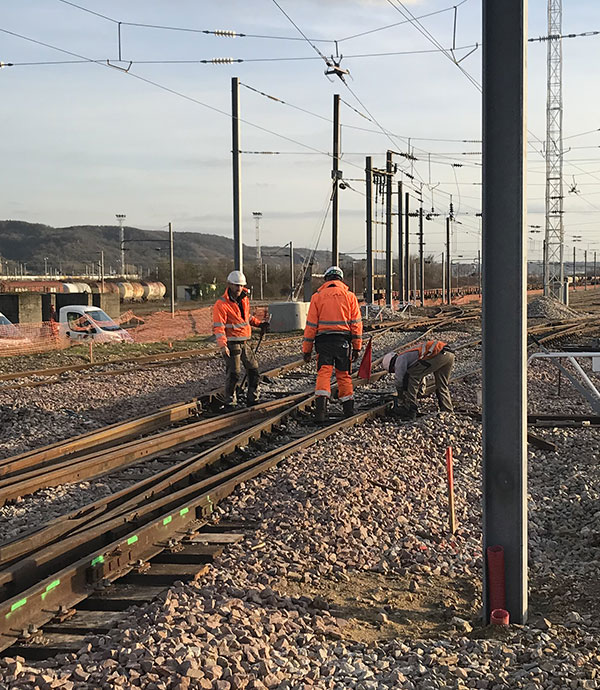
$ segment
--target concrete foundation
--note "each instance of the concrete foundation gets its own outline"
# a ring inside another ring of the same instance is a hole
[[[39,293],[2,293],[0,296],[0,311],[13,323],[40,323],[42,320],[42,295]]]
[[[268,308],[271,319],[271,332],[279,333],[305,329],[306,319],[310,303],[308,302],[282,302],[278,303],[270,304]]]

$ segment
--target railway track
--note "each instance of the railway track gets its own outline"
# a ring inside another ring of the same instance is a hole
[[[45,654],[31,640],[40,627],[52,622],[44,631],[46,656],[68,647],[65,635],[78,643],[84,638],[74,631],[104,630],[114,622],[114,609],[155,594],[156,588],[201,573],[203,563],[219,550],[219,540],[238,539],[235,535],[205,533],[214,506],[239,485],[273,466],[292,453],[305,448],[343,428],[385,413],[387,403],[372,405],[374,395],[381,402],[381,391],[370,391],[367,383],[357,386],[359,412],[349,419],[331,419],[325,427],[315,425],[309,412],[315,398],[309,390],[269,401],[250,409],[198,420],[198,401],[164,409],[153,415],[110,427],[0,464],[0,481],[24,491],[46,473],[64,481],[70,470],[103,472],[167,452],[165,467],[119,491],[30,530],[0,545],[0,651],[26,639],[22,652],[28,655]],[[457,317],[429,320],[426,333],[419,333],[417,340],[436,328],[451,323]],[[153,434],[163,424],[190,420],[194,422]],[[78,612],[71,617],[73,607],[86,600]],[[385,372],[376,372],[370,383],[375,383]],[[291,372],[302,360],[286,365]],[[185,458],[176,453],[185,447]],[[65,461],[63,453],[68,449],[70,454]]]

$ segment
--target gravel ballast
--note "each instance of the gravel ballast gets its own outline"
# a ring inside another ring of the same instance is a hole
[[[505,629],[482,627],[479,614],[481,559],[481,424],[461,414],[436,414],[433,396],[420,405],[425,416],[410,424],[381,419],[339,433],[287,459],[280,466],[238,488],[216,511],[215,521],[243,521],[245,540],[228,548],[198,583],[175,585],[151,605],[126,612],[118,628],[103,636],[92,636],[78,653],[35,664],[11,657],[0,663],[0,688],[84,690],[122,688],[236,690],[246,688],[358,690],[473,688],[495,689],[599,688],[600,648],[598,569],[600,562],[600,471],[598,467],[599,432],[596,428],[536,430],[557,445],[556,453],[529,449],[530,623]],[[530,407],[563,412],[566,405],[577,409],[577,395],[563,381],[562,398],[555,397],[553,367],[543,361],[530,368]],[[448,444],[454,448],[458,534],[448,534],[444,452]],[[481,376],[477,373],[451,387],[456,406],[473,404]],[[473,371],[478,367],[479,348],[458,351],[457,372]]]

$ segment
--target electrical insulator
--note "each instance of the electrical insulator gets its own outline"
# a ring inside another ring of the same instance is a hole
[[[231,64],[235,61],[234,60],[233,58],[215,58],[208,61],[209,62],[213,64]]]
[[[236,31],[230,30],[216,30],[212,33],[217,36],[226,37],[235,37],[238,35]]]

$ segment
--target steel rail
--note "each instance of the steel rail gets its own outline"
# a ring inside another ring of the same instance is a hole
[[[170,539],[179,538],[188,530],[198,528],[198,520],[205,521],[211,514],[215,504],[231,493],[238,484],[249,480],[275,465],[292,453],[307,447],[339,430],[384,413],[387,406],[383,405],[367,412],[363,412],[319,430],[225,471],[210,479],[212,487],[206,491],[206,484],[199,482],[183,489],[156,505],[149,521],[83,556],[75,562],[51,573],[42,580],[0,603],[0,650],[10,646],[31,626],[39,627],[53,618],[61,607],[71,607],[94,592],[94,584],[115,580],[131,571],[139,561],[147,561],[165,549]]]
[[[142,459],[147,460],[153,459],[168,450],[173,451],[195,443],[214,440],[226,434],[240,430],[281,408],[292,405],[302,394],[265,402],[252,408],[239,410],[211,419],[203,420],[126,443],[114,448],[105,449],[74,458],[49,463],[44,462],[31,466],[28,461],[22,461],[3,467],[5,475],[0,481],[0,497],[3,502],[17,497],[32,493],[38,489],[52,487],[68,482],[80,481],[97,477],[112,471],[124,469]]]

